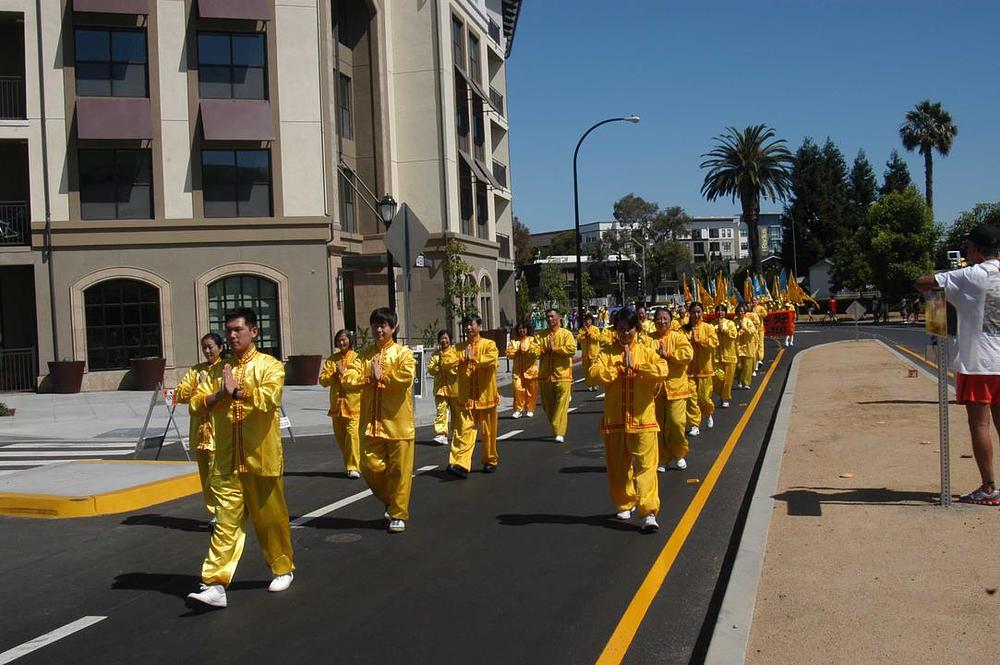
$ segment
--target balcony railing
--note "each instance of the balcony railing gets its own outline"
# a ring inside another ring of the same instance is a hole
[[[0,202],[0,246],[30,245],[28,207],[26,202]]]
[[[25,80],[21,77],[2,76],[0,80],[0,119],[4,120],[15,119],[26,119],[25,92]]]
[[[504,102],[504,97],[501,93],[491,86],[489,91],[490,101],[491,104],[500,115],[505,117]]]
[[[32,391],[36,389],[36,351],[33,347],[18,349],[0,349],[0,392],[25,391]]]
[[[508,187],[507,174],[507,166],[499,162],[495,161],[493,163],[493,173],[496,179],[502,186],[506,188]]]
[[[499,244],[499,255],[501,259],[511,260],[511,252],[510,237],[502,234],[496,234],[496,237]]]

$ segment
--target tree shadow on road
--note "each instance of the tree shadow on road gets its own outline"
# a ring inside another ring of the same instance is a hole
[[[615,520],[613,516],[605,514],[589,515],[539,514],[503,514],[496,516],[500,526],[524,526],[536,524],[571,525],[580,525],[600,527],[612,530],[638,532],[639,528],[637,524],[629,524],[628,522]]]
[[[131,526],[154,526],[162,528],[191,532],[196,532],[207,533],[212,531],[207,520],[200,520],[188,518],[175,517],[156,514],[144,514],[142,515],[133,515],[126,518],[121,522],[122,525]]]
[[[919,507],[937,504],[939,496],[933,492],[895,490],[887,488],[858,488],[846,490],[842,488],[817,487],[815,488],[794,488],[782,493],[773,495],[773,499],[786,502],[788,516],[822,516],[822,504],[839,505],[870,505],[915,506]]]

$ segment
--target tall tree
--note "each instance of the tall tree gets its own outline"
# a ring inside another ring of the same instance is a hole
[[[701,168],[709,170],[704,179],[701,192],[709,202],[728,195],[734,201],[739,197],[744,221],[747,225],[752,264],[758,273],[761,268],[761,253],[758,224],[761,197],[776,201],[785,200],[791,184],[788,172],[794,158],[786,148],[784,139],[777,139],[774,129],[762,124],[745,127],[741,132],[732,126],[715,138],[717,146],[709,152],[702,155],[706,159],[700,164]]]
[[[913,110],[907,112],[904,123],[898,130],[904,147],[909,151],[916,149],[924,157],[925,173],[925,193],[927,204],[933,216],[933,150],[944,156],[948,155],[958,131],[949,112],[943,109],[940,102],[932,102],[926,99],[917,104]]]
[[[878,187],[876,177],[872,167],[863,149],[857,153],[848,178],[848,197],[854,209],[852,212],[856,215],[852,220],[859,227],[863,222],[869,206],[878,198]]]
[[[556,234],[552,237],[548,246],[544,247],[540,254],[542,257],[576,255],[576,236],[575,231],[568,230]]]
[[[933,270],[932,254],[935,243],[935,229],[930,209],[915,187],[910,186],[906,191],[890,193],[871,206],[867,220],[871,236],[866,251],[873,279],[885,299],[894,302],[913,292],[913,283],[916,278]]]
[[[569,308],[568,286],[562,275],[561,267],[557,264],[545,263],[541,268],[539,282],[539,298],[544,307],[554,307],[562,313],[566,313]]]
[[[863,249],[867,244],[867,228],[865,222],[869,208],[876,199],[878,190],[875,174],[863,150],[859,150],[847,179],[847,188],[848,202],[845,232],[833,251],[832,283],[834,287],[861,290],[870,283],[871,275]]]
[[[964,251],[969,232],[974,228],[982,224],[990,224],[1000,227],[1000,202],[983,202],[976,205],[972,210],[961,212],[948,228],[943,232],[934,261],[938,268],[947,268],[947,251]]]
[[[879,195],[884,196],[890,193],[905,191],[913,183],[906,162],[902,160],[899,154],[896,150],[892,150],[890,157],[886,163],[886,169],[883,173],[883,184],[879,191]]]
[[[512,225],[512,233],[513,237],[515,265],[520,266],[530,265],[534,259],[534,249],[531,243],[531,236],[530,229],[515,215]]]
[[[437,304],[444,310],[447,328],[454,332],[456,322],[466,315],[478,313],[478,302],[479,288],[473,276],[474,267],[462,258],[466,251],[465,245],[453,239],[448,241],[444,248],[443,272],[444,280],[444,291]]]

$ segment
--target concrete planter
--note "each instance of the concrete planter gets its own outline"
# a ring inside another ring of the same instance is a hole
[[[134,358],[129,361],[131,365],[134,378],[132,389],[140,391],[148,391],[155,390],[163,381],[166,360],[162,358],[150,357],[152,358]]]
[[[51,392],[62,394],[72,394],[80,392],[84,373],[85,361],[48,361],[48,367]]]
[[[319,375],[323,361],[323,355],[293,355],[287,359],[285,385],[307,386],[317,385]]]

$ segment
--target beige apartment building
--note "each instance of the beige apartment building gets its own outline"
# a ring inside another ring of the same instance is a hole
[[[0,229],[0,390],[45,386],[51,360],[85,360],[84,391],[128,386],[132,358],[164,357],[168,382],[199,359],[199,336],[221,330],[224,311],[238,305],[254,306],[260,317],[260,348],[279,357],[329,353],[334,330],[366,325],[368,310],[388,302],[383,226],[373,209],[375,200],[390,193],[430,230],[430,242],[413,276],[414,330],[434,322],[441,290],[440,249],[450,237],[461,239],[481,290],[480,306],[490,328],[512,319],[511,204],[505,99],[505,60],[517,21],[518,2],[463,0],[0,0]]]

